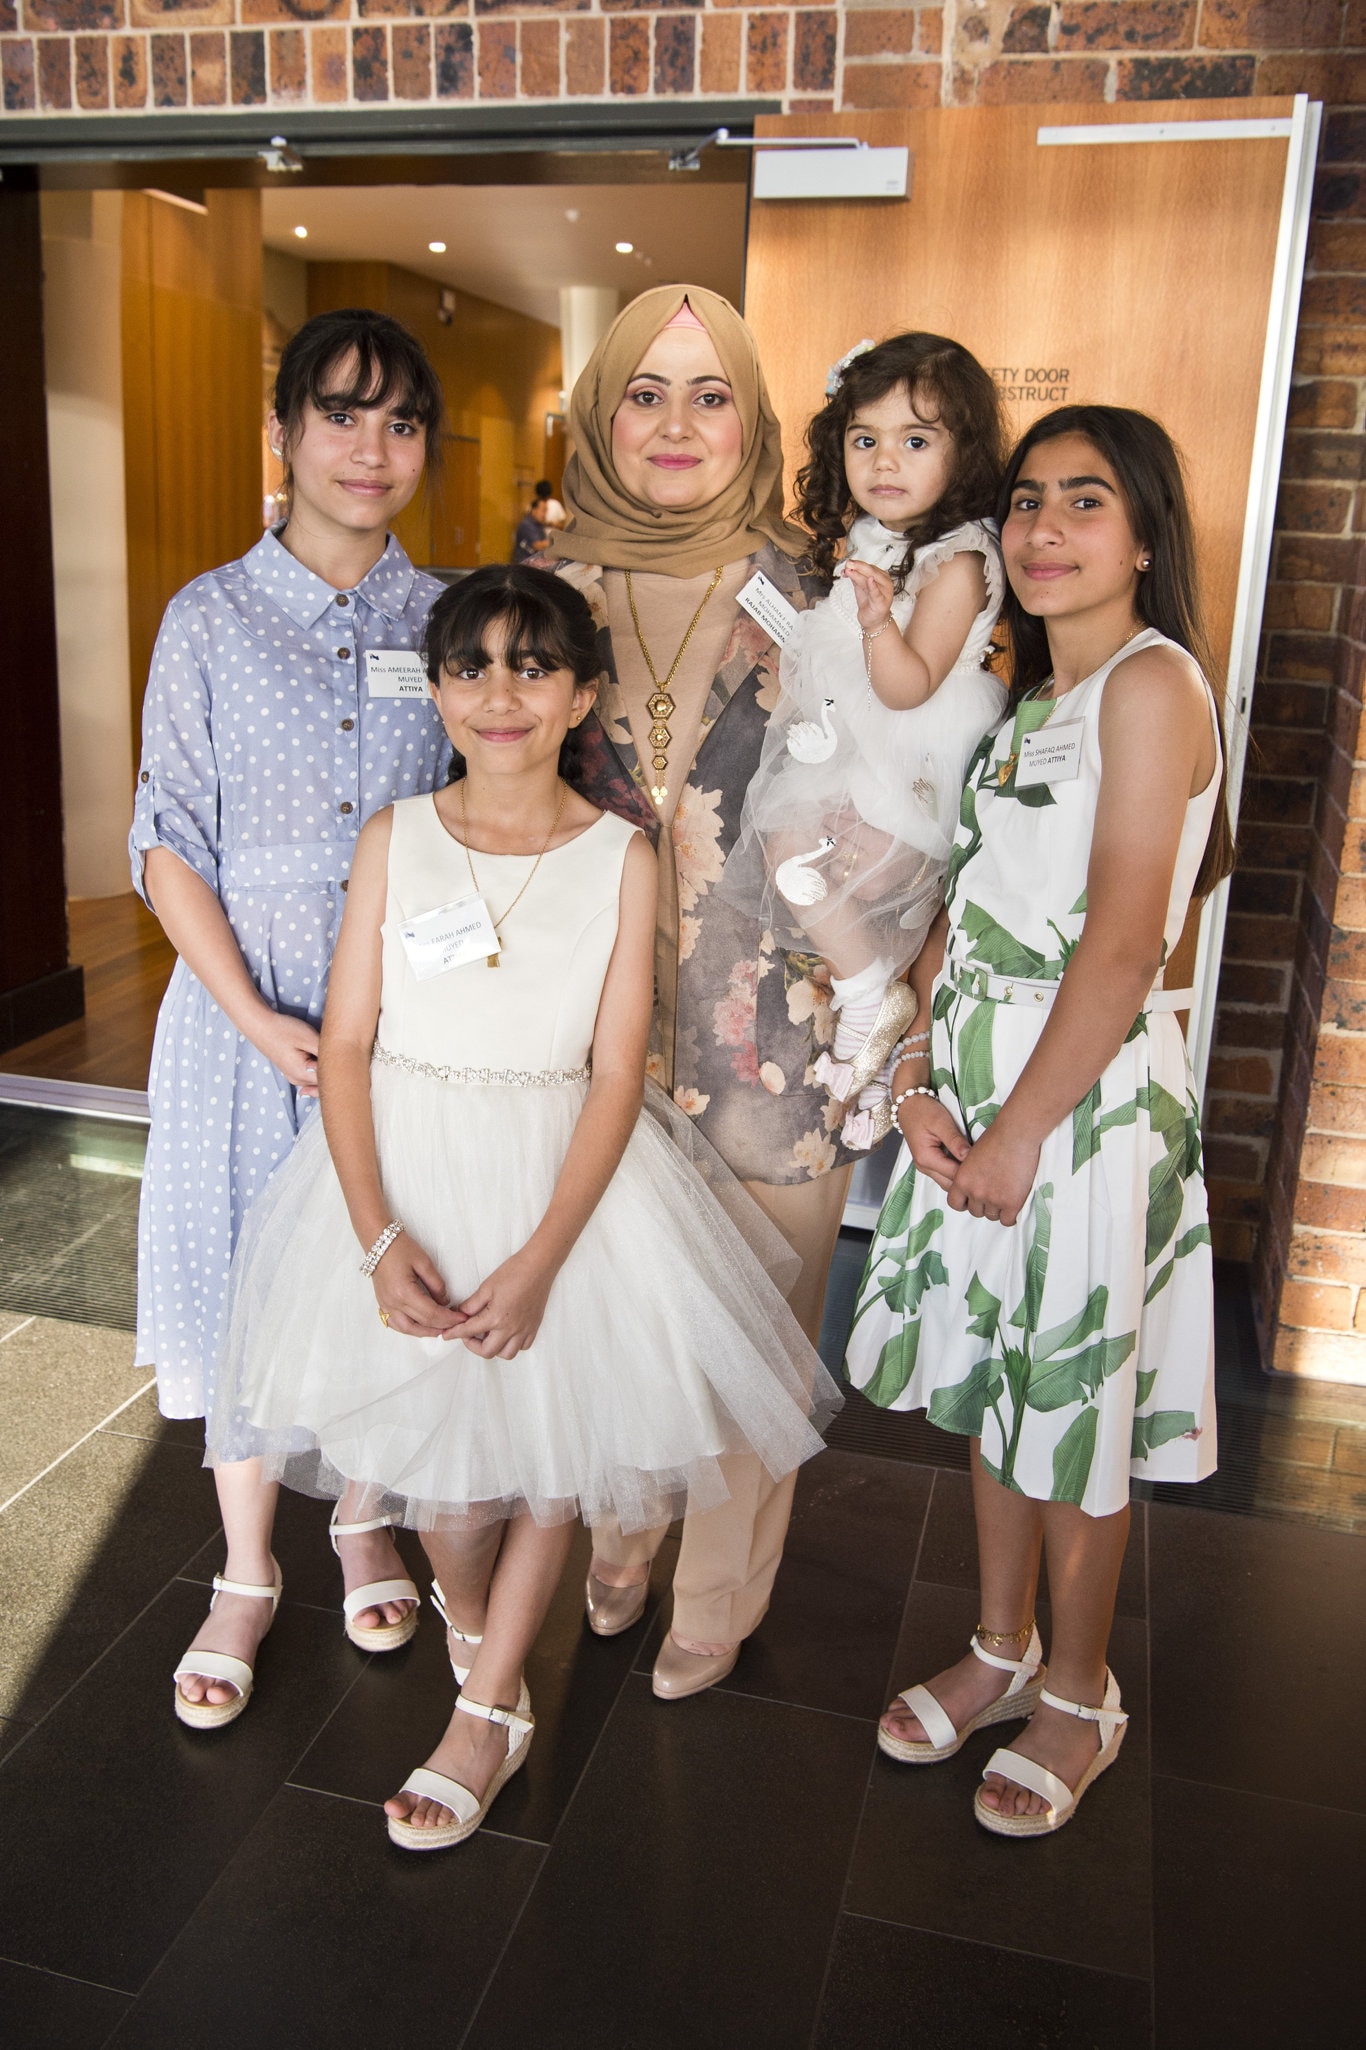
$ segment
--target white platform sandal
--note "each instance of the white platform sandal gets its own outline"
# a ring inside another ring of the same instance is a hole
[[[451,1621],[446,1608],[444,1594],[438,1581],[434,1579],[431,1585],[431,1598],[433,1607],[442,1620],[451,1636],[463,1645],[476,1648],[484,1642],[482,1636],[464,1632]],[[452,1672],[458,1687],[463,1688],[469,1677],[471,1665],[458,1663],[456,1652],[447,1645]],[[524,1715],[530,1712],[530,1696],[524,1676],[520,1685],[517,1713]]]
[[[472,1702],[462,1693],[456,1699],[457,1710],[508,1729],[508,1755],[495,1773],[481,1801],[462,1784],[424,1766],[411,1774],[399,1791],[431,1800],[450,1810],[455,1819],[449,1824],[424,1827],[393,1817],[387,1818],[389,1839],[404,1849],[423,1851],[450,1847],[467,1839],[481,1826],[495,1798],[510,1778],[525,1763],[535,1722],[530,1714]]]
[[[189,1727],[202,1729],[219,1728],[235,1720],[246,1708],[254,1685],[254,1668],[241,1659],[207,1650],[186,1652],[172,1675],[175,1685],[174,1703],[176,1716]],[[211,1614],[220,1593],[271,1600],[272,1606],[267,1632],[273,1623],[282,1593],[282,1576],[277,1562],[274,1584],[269,1587],[243,1583],[215,1574],[210,1609]],[[237,1689],[235,1696],[225,1703],[192,1702],[181,1692],[180,1679],[192,1676],[228,1684]]]
[[[1039,1796],[1047,1805],[1043,1813],[1005,1816],[985,1805],[980,1788],[974,1798],[974,1813],[979,1823],[996,1834],[1018,1837],[1037,1837],[1055,1832],[1071,1818],[1089,1785],[1117,1759],[1129,1717],[1122,1710],[1119,1686],[1107,1666],[1103,1703],[1096,1708],[1066,1700],[1043,1689],[1039,1700],[1047,1706],[1098,1725],[1099,1749],[1074,1789],[1037,1761],[1007,1749],[996,1750],[982,1775],[996,1774]]]
[[[411,1639],[417,1627],[420,1598],[417,1587],[406,1577],[361,1585],[343,1598],[344,1633],[352,1644],[365,1652],[387,1652],[400,1648]],[[334,1515],[329,1525],[329,1537],[335,1554],[340,1558],[338,1539],[343,1537],[370,1533],[375,1530],[393,1528],[394,1518],[383,1516],[361,1522],[339,1523]],[[414,1606],[399,1621],[363,1628],[356,1626],[353,1617],[369,1608],[396,1601],[410,1601]]]
[[[1023,1657],[1016,1662],[983,1649],[974,1633],[969,1649],[983,1663],[1013,1674],[1006,1691],[958,1728],[926,1686],[917,1684],[895,1697],[918,1718],[930,1741],[897,1738],[879,1725],[877,1739],[879,1750],[902,1763],[936,1763],[954,1756],[975,1730],[1008,1721],[1030,1717],[1042,1696],[1046,1670],[1042,1663],[1042,1644],[1035,1626]]]

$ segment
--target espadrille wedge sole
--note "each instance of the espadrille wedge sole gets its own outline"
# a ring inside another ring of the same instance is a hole
[[[1129,1718],[1120,1705],[1120,1689],[1107,1667],[1104,1700],[1098,1708],[1069,1701],[1042,1689],[1040,1703],[1096,1724],[1101,1746],[1074,1789],[1035,1760],[1008,1749],[996,1750],[982,1775],[997,1774],[1039,1796],[1047,1805],[1042,1813],[1004,1816],[985,1805],[980,1788],[974,1798],[974,1815],[980,1824],[993,1833],[1018,1838],[1050,1835],[1070,1820],[1088,1787],[1117,1759]]]
[[[175,1715],[187,1726],[199,1729],[218,1729],[238,1719],[249,1702],[254,1684],[254,1668],[246,1662],[229,1655],[203,1650],[187,1652],[173,1672]],[[271,1600],[271,1616],[265,1631],[271,1627],[282,1594],[282,1576],[277,1562],[273,1586],[268,1587],[238,1582],[215,1575],[210,1606],[211,1613],[220,1592]],[[180,1680],[191,1676],[230,1684],[238,1691],[225,1703],[191,1702],[181,1691]]]
[[[1042,1693],[1046,1670],[1042,1664],[1042,1645],[1035,1628],[1023,1658],[1016,1662],[985,1651],[974,1634],[969,1648],[980,1661],[1014,1676],[1003,1694],[957,1728],[935,1697],[922,1685],[913,1686],[896,1696],[921,1722],[929,1740],[899,1739],[879,1726],[877,1740],[880,1751],[899,1762],[918,1764],[939,1763],[955,1755],[976,1730],[1017,1719],[1027,1719],[1033,1712]]]
[[[344,1632],[348,1640],[361,1651],[382,1653],[398,1649],[411,1640],[417,1628],[420,1597],[417,1588],[409,1578],[402,1577],[363,1585],[344,1597],[343,1608]],[[393,1528],[393,1519],[386,1516],[354,1523],[339,1523],[334,1516],[329,1525],[329,1535],[333,1550],[340,1557],[338,1538]],[[354,1621],[355,1616],[367,1609],[398,1601],[409,1601],[414,1605],[399,1621],[361,1628]]]
[[[392,1817],[387,1819],[389,1837],[398,1847],[418,1851],[441,1850],[465,1841],[480,1828],[499,1792],[526,1761],[535,1722],[530,1715],[472,1702],[462,1693],[457,1698],[456,1707],[465,1713],[504,1727],[508,1730],[508,1755],[495,1773],[481,1800],[457,1781],[423,1766],[409,1776],[401,1790],[429,1799],[450,1810],[455,1819],[449,1824],[425,1827]]]

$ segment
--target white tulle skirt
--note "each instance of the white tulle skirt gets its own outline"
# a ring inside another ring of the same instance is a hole
[[[260,1455],[268,1477],[327,1498],[359,1483],[365,1514],[394,1513],[412,1528],[464,1527],[528,1510],[541,1523],[615,1516],[628,1532],[725,1501],[724,1458],[751,1449],[777,1478],[822,1448],[821,1428],[843,1399],[798,1327],[769,1269],[789,1286],[796,1269],[789,1247],[710,1150],[699,1167],[665,1132],[663,1121],[687,1122],[654,1090],[612,1181],[556,1279],[536,1341],[513,1361],[483,1360],[455,1341],[407,1338],[381,1325],[319,1121],[313,1120],[250,1212],[233,1262],[217,1397],[208,1425],[208,1464]],[[370,1080],[378,1150],[388,1206],[430,1254],[457,1303],[527,1240],[546,1211],[587,1087],[471,1087],[375,1065]]]
[[[739,836],[726,862],[717,892],[770,930],[785,949],[814,948],[845,976],[880,958],[897,974],[917,955],[940,904],[966,768],[981,739],[999,721],[1006,697],[999,680],[976,664],[953,669],[923,707],[898,711],[884,705],[869,688],[852,584],[839,578],[827,601],[800,615],[781,657],[782,696],[768,726],[759,767],[746,795]],[[909,593],[899,593],[891,611],[897,631],[904,630],[915,605]]]

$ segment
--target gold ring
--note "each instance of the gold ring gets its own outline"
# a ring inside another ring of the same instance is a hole
[[[390,1314],[385,1308],[379,1308],[378,1313],[381,1322],[387,1330],[390,1326]]]

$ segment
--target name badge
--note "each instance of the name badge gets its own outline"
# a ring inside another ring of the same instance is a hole
[[[1049,725],[1026,734],[1022,739],[1015,781],[1017,789],[1075,779],[1079,773],[1085,729],[1083,722],[1075,720],[1058,726]]]
[[[465,964],[498,955],[500,943],[482,895],[475,895],[455,901],[400,925],[398,930],[416,981],[424,982]]]
[[[414,650],[365,650],[365,670],[368,696],[372,699],[427,698],[429,689],[424,662]]]
[[[756,572],[738,594],[737,601],[764,629],[780,648],[787,644],[799,616],[798,611],[762,572]]]

